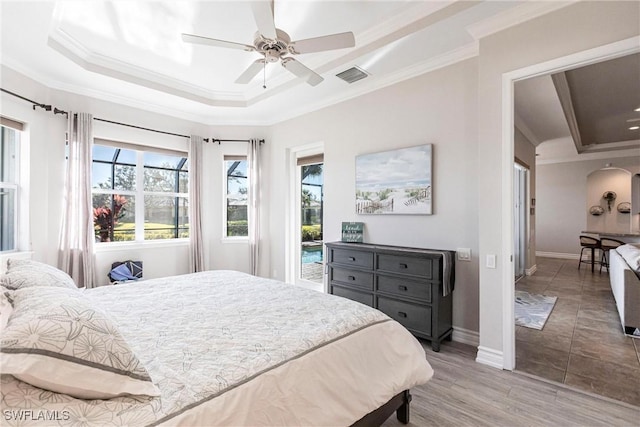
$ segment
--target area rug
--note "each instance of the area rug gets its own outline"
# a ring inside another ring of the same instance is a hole
[[[556,296],[548,296],[533,294],[527,292],[515,290],[515,321],[516,325],[522,326],[534,329],[542,330],[557,300]]]

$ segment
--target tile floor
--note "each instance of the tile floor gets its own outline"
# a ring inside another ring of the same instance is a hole
[[[608,272],[604,269],[600,274],[597,269],[593,274],[590,267],[583,264],[578,271],[578,261],[537,257],[537,272],[516,282],[516,289],[532,293],[558,297],[556,304],[542,331],[516,326],[516,370],[568,385],[572,387],[635,405],[640,407],[640,339],[629,338],[623,334],[613,295],[610,288]]]

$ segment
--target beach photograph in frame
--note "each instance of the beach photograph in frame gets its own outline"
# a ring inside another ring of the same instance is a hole
[[[432,143],[418,146],[356,156],[356,214],[419,214],[428,215],[432,214]]]

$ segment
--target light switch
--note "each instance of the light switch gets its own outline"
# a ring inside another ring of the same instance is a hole
[[[495,269],[496,267],[496,255],[492,254],[488,254],[486,257],[486,267],[489,268]]]
[[[457,250],[456,248],[457,260],[460,261],[471,261],[471,249],[469,248],[458,248]]]

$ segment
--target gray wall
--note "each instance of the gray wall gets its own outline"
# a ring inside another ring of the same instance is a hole
[[[324,241],[339,241],[342,221],[360,221],[365,223],[365,242],[439,249],[472,248],[472,262],[456,262],[456,289],[453,295],[453,325],[471,331],[478,331],[478,298],[477,183],[476,138],[477,60],[471,59],[322,110],[274,126],[271,135],[272,162],[271,188],[288,188],[287,153],[290,148],[316,142],[324,142]],[[433,215],[356,215],[355,210],[355,159],[356,155],[418,145],[433,143]],[[285,191],[273,192],[271,199],[271,232],[273,236],[287,236],[286,218],[287,200]],[[285,240],[271,239],[271,265],[277,279],[285,279]]]
[[[541,255],[568,256],[577,256],[580,252],[578,237],[581,232],[590,228],[587,220],[590,216],[587,211],[590,206],[598,203],[602,193],[599,189],[594,192],[596,200],[588,200],[589,191],[587,183],[590,174],[601,169],[608,163],[635,173],[640,172],[640,156],[635,157],[615,158],[575,162],[538,165],[537,184],[537,214],[536,218],[537,238],[537,249]],[[627,215],[626,219],[630,222],[637,222],[637,214],[631,217]],[[600,220],[604,219],[611,215],[607,212]],[[632,175],[628,175],[630,187]],[[617,211],[612,215],[619,217]],[[591,224],[592,228],[600,224]],[[616,205],[622,200],[616,200]],[[624,197],[621,192],[620,197]]]

